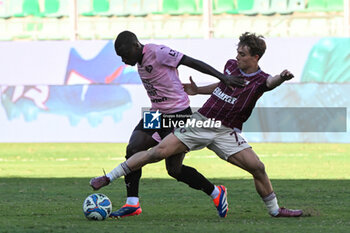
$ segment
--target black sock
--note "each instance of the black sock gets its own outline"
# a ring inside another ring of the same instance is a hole
[[[126,185],[127,193],[127,197],[138,197],[139,189],[139,182],[142,174],[142,170],[140,169],[135,171],[134,171],[125,176],[124,179]]]
[[[190,186],[190,187],[198,190],[202,190],[204,192],[208,195],[212,193],[214,189],[214,185],[195,169],[194,168],[183,165],[182,164],[181,173],[176,178],[177,180],[185,183]]]

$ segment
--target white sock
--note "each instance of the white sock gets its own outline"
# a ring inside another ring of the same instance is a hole
[[[137,197],[127,197],[126,204],[133,205],[137,205],[139,201],[139,198]]]
[[[276,216],[278,213],[279,207],[276,196],[274,192],[273,192],[267,196],[263,198],[263,200],[268,210],[270,215]]]
[[[130,173],[131,171],[129,167],[127,166],[126,161],[120,164],[116,167],[110,172],[107,174],[106,175],[110,180],[111,182],[116,179],[122,176],[124,176]]]
[[[213,198],[211,199],[214,199],[218,196],[220,192],[218,188],[216,188],[218,187],[214,185],[214,189],[212,193],[209,195]]]

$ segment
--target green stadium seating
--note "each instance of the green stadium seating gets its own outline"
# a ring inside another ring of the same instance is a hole
[[[7,0],[4,1],[0,1],[0,18],[5,19],[6,19],[11,17],[11,15],[9,11],[9,1],[5,1]]]
[[[77,0],[77,9],[78,15],[90,16],[92,13],[92,0]]]
[[[256,11],[258,14],[267,15],[269,16],[275,14],[276,12],[276,6],[274,5],[272,5],[272,0],[254,0],[253,11]]]
[[[278,13],[282,15],[289,14],[290,14],[293,12],[288,8],[288,4],[289,0],[271,0],[270,5],[272,11]]]
[[[149,15],[153,13],[153,12],[157,12],[161,11],[159,9],[159,2],[156,0],[143,0],[142,5],[142,11],[143,11],[145,15]]]
[[[305,11],[308,12],[326,12],[327,8],[326,0],[307,0],[307,3]]]
[[[344,0],[327,0],[327,11],[332,12],[336,12],[343,11],[344,9]]]
[[[41,14],[45,17],[57,18],[70,16],[69,15],[69,12],[70,8],[69,4],[71,3],[71,0],[45,0],[44,8],[44,12]]]
[[[107,13],[109,10],[109,0],[92,0],[92,7],[90,12],[83,12],[82,15],[85,16],[95,16],[99,15],[102,16],[106,16],[109,14]],[[90,2],[91,4],[91,1]]]
[[[225,13],[232,14],[238,14],[238,11],[236,6],[234,0],[213,0],[213,14],[221,14]]]
[[[305,10],[306,5],[305,0],[289,0],[288,3],[288,10],[292,12],[303,11]]]
[[[163,3],[161,12],[156,12],[157,14],[162,13],[160,14],[177,15],[182,15],[186,14],[191,15],[198,15],[202,13],[201,9],[200,8],[197,4],[196,0],[163,0]]]
[[[179,9],[179,5],[177,0],[163,0],[163,2],[162,9],[160,13],[163,14],[176,15],[180,15]]]
[[[127,14],[125,8],[124,0],[110,0],[110,6],[109,11],[108,13],[114,16],[128,16],[128,12]]]
[[[96,15],[98,15],[100,13],[108,12],[109,8],[109,0],[93,0],[93,10]]]
[[[24,16],[32,15],[33,16],[41,16],[41,14],[38,0],[24,0],[23,5],[23,12]]]
[[[38,0],[11,0],[9,3],[9,7],[10,15],[13,17],[22,17],[31,16],[41,16]]]
[[[54,15],[55,14],[59,11],[60,5],[60,0],[45,0],[44,5],[44,10],[42,14],[42,15],[46,17],[50,17],[50,15]]]
[[[254,4],[254,0],[237,0],[237,9],[239,14],[245,14],[252,15],[256,15],[257,13],[256,9],[253,9]]]
[[[142,1],[140,0],[127,0],[124,7],[125,12],[127,15],[140,16],[145,16],[146,14],[142,9]]]
[[[181,14],[185,14],[196,15],[202,14],[202,11],[198,5],[197,7],[197,1],[195,0],[178,0],[179,13]]]
[[[23,14],[22,4],[23,6],[23,0],[12,0],[10,1],[9,2],[8,9],[9,9],[8,11],[10,16],[12,17],[16,17],[18,14],[21,18]]]

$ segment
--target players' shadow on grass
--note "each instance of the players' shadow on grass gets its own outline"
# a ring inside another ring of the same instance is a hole
[[[215,184],[224,184],[228,190],[229,213],[226,219],[222,219],[217,216],[215,207],[209,197],[200,191],[191,189],[186,185],[173,179],[141,179],[140,188],[140,199],[143,212],[139,217],[127,218],[118,221],[121,227],[134,221],[140,222],[140,226],[152,224],[175,226],[187,226],[199,227],[204,224],[204,233],[206,224],[210,226],[222,221],[229,227],[235,227],[247,224],[253,226],[257,224],[273,224],[292,220],[282,220],[269,217],[266,208],[255,190],[253,180],[241,179],[209,179]],[[59,227],[67,223],[72,225],[73,230],[78,232],[86,228],[86,223],[82,210],[82,204],[85,198],[93,192],[89,184],[89,178],[0,178],[0,184],[1,190],[0,195],[2,212],[6,214],[6,218],[0,217],[0,225],[11,233],[12,228],[20,223],[24,226],[55,226]],[[350,185],[350,180],[271,180],[279,201],[279,205],[294,209],[303,209],[306,217],[314,218],[297,218],[298,226],[308,229],[307,224],[327,226],[332,226],[334,221],[343,223],[349,227],[350,214],[347,209],[349,205]],[[111,200],[113,204],[113,210],[117,209],[125,203],[126,194],[124,182],[121,178],[97,192],[106,194]],[[106,220],[107,224],[115,221]],[[26,228],[17,228],[22,230]]]

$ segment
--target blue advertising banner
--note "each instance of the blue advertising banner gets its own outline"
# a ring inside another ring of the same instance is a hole
[[[61,42],[8,42],[0,43],[1,52],[0,59],[0,142],[127,142],[132,131],[143,115],[142,109],[150,106],[150,102],[138,75],[136,68],[125,65],[115,53],[112,41],[88,41],[71,42],[63,41]],[[290,46],[285,48],[286,39],[269,39],[271,46],[261,61],[261,65],[266,72],[275,74],[286,68],[292,70],[296,77],[292,82],[285,83],[272,91],[265,93],[257,103],[256,109],[243,128],[243,134],[250,142],[327,142],[346,143],[350,142],[349,117],[350,101],[347,96],[350,91],[350,83],[317,83],[307,79],[305,75],[312,74],[315,62],[307,61],[308,57],[315,59],[316,48],[312,49],[314,45],[320,49],[319,39],[294,40],[289,39]],[[194,57],[204,60],[221,71],[227,59],[235,57],[234,52],[235,44],[230,40],[193,40],[170,41],[156,41],[160,44],[166,44]],[[188,76],[192,75],[195,82],[200,86],[217,80],[179,66],[180,76],[183,82],[187,82]],[[190,96],[191,107],[200,107],[209,96]],[[308,124],[301,116],[312,118],[314,124]],[[342,70],[342,77],[350,75],[349,70]],[[324,122],[331,122],[332,130],[325,126]],[[214,53],[221,53],[222,57],[213,56]],[[276,121],[283,122],[282,126],[277,126]],[[232,51],[226,50],[227,46],[232,46]],[[302,74],[304,83],[299,82]],[[348,64],[348,57],[342,61]],[[281,53],[282,47],[286,53]],[[324,46],[324,39],[320,43]]]

